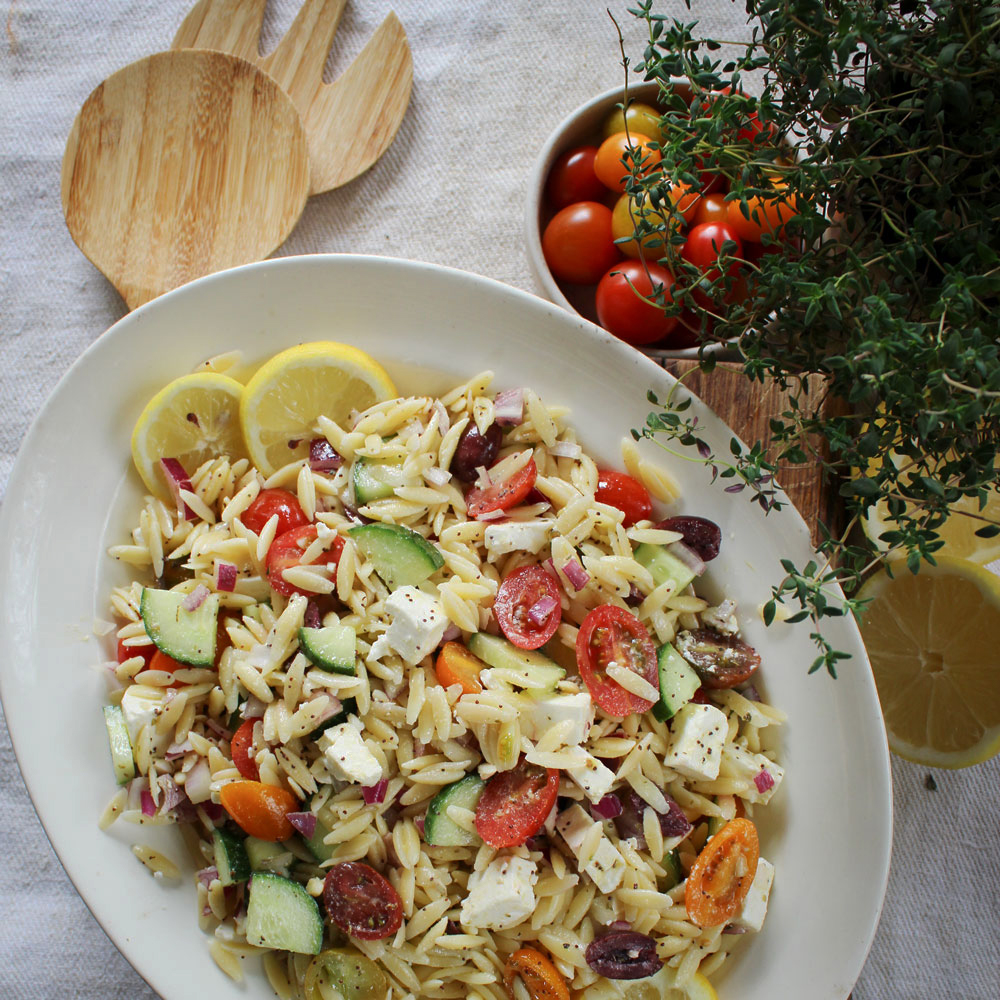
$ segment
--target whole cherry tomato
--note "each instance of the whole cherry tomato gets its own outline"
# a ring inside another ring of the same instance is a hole
[[[638,168],[639,177],[649,173],[662,158],[660,151],[654,142],[649,137],[639,134],[631,134],[623,131],[614,134],[605,139],[600,146],[595,161],[595,174],[609,190],[621,192],[625,190],[627,179]]]
[[[570,149],[557,158],[550,171],[546,187],[546,197],[551,207],[558,210],[576,202],[587,201],[600,201],[605,197],[606,190],[594,171],[594,165],[598,150],[596,146],[588,145]]]
[[[619,259],[620,255],[612,237],[612,213],[608,207],[595,201],[575,202],[560,210],[547,225],[542,236],[542,249],[547,264],[556,278],[575,284],[591,284],[597,282],[603,273]]]
[[[702,194],[698,201],[694,215],[693,224],[698,225],[711,222],[724,223],[728,221],[728,205],[725,200],[725,194],[718,192]]]
[[[672,303],[673,276],[661,265],[636,261],[624,261],[610,268],[598,284],[595,297],[596,309],[600,325],[619,338],[636,346],[652,343],[670,334],[677,325],[677,317],[664,315],[662,308],[651,300],[656,290],[662,288],[665,303]]]

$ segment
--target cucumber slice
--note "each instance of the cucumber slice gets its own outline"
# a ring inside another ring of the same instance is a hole
[[[696,574],[684,563],[660,545],[648,543],[641,543],[635,548],[634,558],[651,573],[655,585],[659,586],[672,580],[675,584],[673,592],[678,593],[685,589],[692,581]]]
[[[338,848],[339,844],[326,844],[323,839],[332,831],[318,820],[313,835],[308,838],[303,838],[307,847],[317,861],[321,863],[332,859]]]
[[[466,643],[472,653],[491,667],[508,671],[520,675],[524,682],[521,686],[537,691],[553,691],[558,682],[566,676],[566,671],[551,659],[535,650],[526,650],[516,647],[506,639],[480,632],[472,634]]]
[[[315,741],[328,729],[347,721],[349,716],[358,714],[357,700],[350,697],[343,699],[340,712],[319,724],[309,735],[309,739]]]
[[[288,876],[290,865],[294,859],[294,855],[282,845],[278,843],[265,841],[251,836],[246,838],[243,844],[250,869],[254,872],[263,871]]]
[[[661,864],[666,873],[665,879],[660,880],[658,887],[660,892],[667,892],[681,882],[684,878],[678,851],[676,848],[664,854]]]
[[[384,462],[361,456],[356,459],[352,468],[352,481],[356,503],[360,506],[393,496],[395,487],[401,482],[402,465]]]
[[[670,643],[665,643],[657,651],[660,699],[652,708],[654,717],[661,721],[667,721],[688,702],[701,685],[701,681],[696,672]]]
[[[122,710],[119,706],[105,705],[103,710],[108,736],[113,768],[118,785],[124,785],[136,776],[136,771],[132,746]]]
[[[245,927],[246,940],[252,945],[283,950],[303,954],[318,954],[322,948],[323,934],[323,921],[317,901],[298,883],[282,876],[269,873],[255,873],[251,880]]]
[[[323,669],[345,675],[356,675],[356,634],[353,627],[336,625],[319,628],[300,627],[298,635],[300,647],[311,662]]]
[[[182,604],[187,596],[180,591],[143,588],[140,603],[140,612],[145,630],[158,649],[179,662],[193,666],[210,666],[214,663],[217,635],[217,624],[220,601],[219,594],[212,593],[193,611],[184,610]]]
[[[461,828],[447,817],[447,808],[452,805],[460,806],[474,811],[485,783],[475,774],[470,774],[465,777],[447,786],[434,796],[428,807],[425,821],[424,838],[428,844],[439,846],[475,846],[481,843],[480,837]]]
[[[215,856],[215,865],[222,885],[227,886],[248,880],[251,875],[251,864],[242,839],[223,829],[214,829],[213,840]]]
[[[373,563],[375,569],[390,591],[402,586],[418,586],[444,565],[443,557],[436,547],[419,534],[403,526],[375,522],[351,528],[348,532],[362,554]]]

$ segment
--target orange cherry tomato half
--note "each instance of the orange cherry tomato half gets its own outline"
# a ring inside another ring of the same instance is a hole
[[[503,973],[504,984],[511,1000],[521,1000],[522,995],[515,991],[515,983],[519,978],[531,1000],[570,1000],[570,993],[565,981],[548,957],[534,948],[526,947],[518,950],[508,956]]]
[[[629,714],[647,712],[654,703],[627,690],[607,675],[606,670],[612,661],[639,675],[655,687],[658,683],[658,673],[656,647],[645,626],[630,612],[616,605],[607,604],[594,608],[584,619],[577,635],[576,654],[579,671],[594,701],[609,716],[623,718]]]
[[[283,595],[301,594],[305,596],[315,596],[308,592],[289,583],[283,576],[284,570],[301,565],[302,553],[318,538],[318,530],[315,524],[307,524],[292,529],[276,537],[269,548],[267,555],[266,575],[270,584],[274,590]],[[344,538],[338,535],[333,540],[329,548],[314,561],[312,565],[331,567],[331,573],[335,573],[344,544]]]
[[[742,817],[731,820],[709,839],[693,864],[686,883],[685,894],[685,907],[692,922],[701,927],[712,927],[727,923],[740,912],[755,875],[759,858],[759,843],[756,827],[749,819]]]
[[[468,517],[473,518],[498,510],[507,510],[521,503],[531,491],[537,477],[537,468],[532,458],[524,466],[506,480],[482,488],[476,487],[470,490],[465,497]]]
[[[595,174],[609,190],[621,192],[625,190],[627,179],[634,171],[637,164],[639,176],[646,176],[662,159],[661,153],[654,142],[649,138],[640,134],[630,134],[623,131],[614,134],[605,139],[599,147],[594,165]]]
[[[249,717],[240,726],[233,735],[231,741],[231,756],[234,764],[244,778],[253,781],[259,781],[259,771],[253,751],[253,732],[255,720]]]
[[[275,842],[289,839],[296,832],[287,817],[288,813],[298,811],[299,804],[295,796],[284,788],[268,785],[252,780],[243,780],[224,785],[220,792],[220,800],[223,807],[232,819],[248,834],[262,840]]]
[[[521,566],[506,576],[499,586],[494,605],[494,610],[498,623],[506,638],[517,647],[524,649],[537,649],[546,643],[554,634],[560,623],[562,615],[558,580],[539,565]]]
[[[627,474],[612,470],[599,470],[598,487],[594,497],[596,501],[613,507],[623,512],[624,516],[623,526],[627,528],[641,520],[648,519],[652,512],[652,501],[648,490],[639,482]]]
[[[446,688],[456,684],[461,686],[463,693],[470,694],[481,693],[483,689],[479,679],[481,672],[487,665],[468,650],[461,642],[449,641],[442,646],[435,661],[435,672],[438,682]]]
[[[495,774],[486,783],[478,801],[475,814],[475,828],[484,842],[495,848],[511,847],[523,844],[541,829],[558,795],[559,771],[528,763],[522,759],[513,769]]]

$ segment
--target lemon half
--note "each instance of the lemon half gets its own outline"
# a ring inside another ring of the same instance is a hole
[[[958,768],[985,761],[1000,751],[1000,578],[972,562],[938,555],[936,567],[925,563],[916,575],[910,573],[903,562],[894,563],[892,579],[885,570],[870,578],[858,596],[871,599],[860,628],[873,670],[892,751],[907,760],[933,767]]]
[[[247,449],[254,464],[267,476],[291,461],[308,457],[310,440],[315,437],[317,418],[323,414],[344,427],[352,410],[362,411],[376,403],[394,398],[398,393],[385,370],[366,353],[352,346],[334,342],[316,342],[297,346],[279,353],[264,364],[246,384],[240,408],[240,420]]]

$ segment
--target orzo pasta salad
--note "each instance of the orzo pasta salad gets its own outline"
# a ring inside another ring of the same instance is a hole
[[[525,387],[494,390],[486,372],[438,397],[396,397],[385,373],[371,379],[375,401],[359,412],[338,399],[304,418],[307,434],[276,443],[257,425],[253,400],[274,397],[256,382],[225,384],[209,408],[195,390],[178,409],[208,449],[201,458],[161,453],[136,527],[109,551],[135,579],[110,594],[119,626],[106,719],[119,790],[101,820],[178,825],[194,862],[197,914],[220,968],[239,979],[242,958],[256,953],[277,996],[302,1000],[469,997],[478,1000],[681,996],[713,998],[709,979],[744,933],[761,930],[774,870],[760,854],[754,816],[775,795],[784,774],[776,759],[782,713],[762,701],[756,686],[760,655],[741,638],[732,600],[711,604],[697,594],[699,578],[720,551],[721,531],[694,511],[665,516],[679,502],[668,474],[640,459],[631,438],[623,440],[622,471],[601,467],[580,447],[568,414]],[[294,392],[296,347],[264,366],[280,392]],[[235,439],[207,429],[239,419],[247,449],[242,455],[213,453],[212,441]],[[159,876],[180,870],[162,854],[137,844],[136,854]],[[171,440],[149,430],[163,415],[146,413],[142,441]],[[182,398],[183,378],[153,400]],[[336,368],[339,345],[319,345]]]

